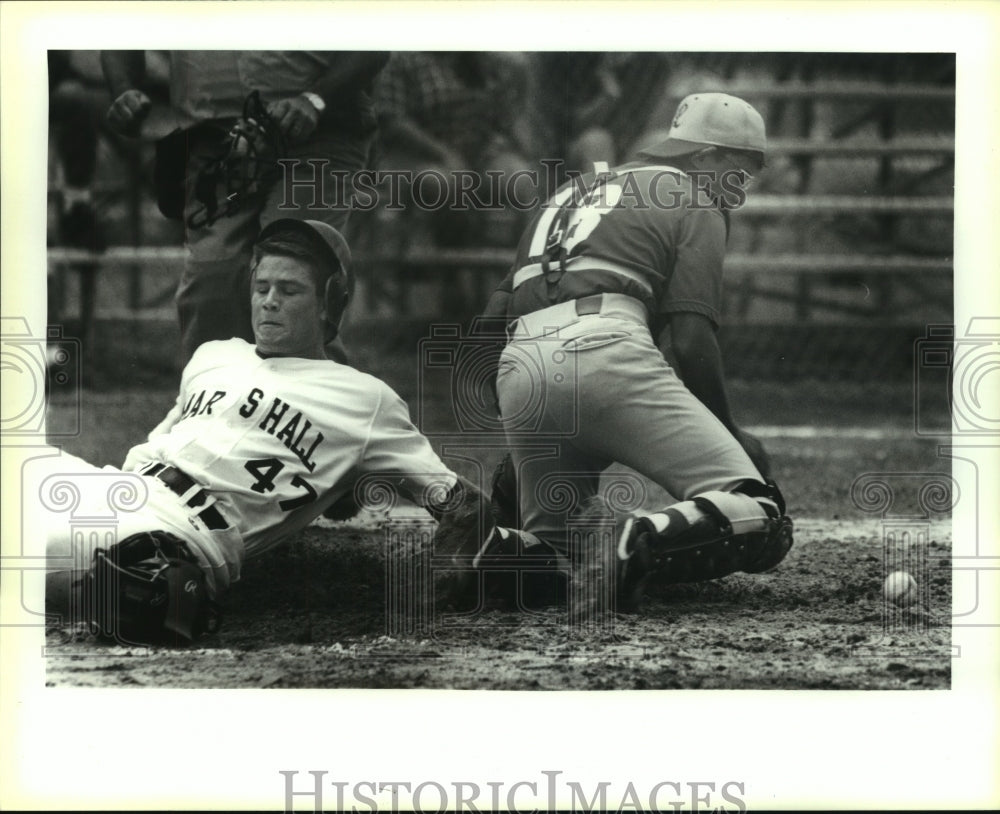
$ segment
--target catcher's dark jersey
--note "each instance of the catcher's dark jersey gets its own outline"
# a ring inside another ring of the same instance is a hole
[[[634,163],[617,167],[599,181],[592,174],[564,185],[540,211],[521,239],[513,269],[500,287],[513,293],[508,306],[508,318],[520,316],[565,301],[597,293],[622,293],[643,301],[653,319],[674,312],[702,313],[717,326],[721,307],[723,262],[727,231],[724,213],[704,193],[696,190],[690,176],[672,167]],[[548,261],[549,274],[545,274],[546,247],[556,241],[565,250],[563,272],[559,277],[559,264]],[[565,206],[571,209],[561,219],[560,215]]]

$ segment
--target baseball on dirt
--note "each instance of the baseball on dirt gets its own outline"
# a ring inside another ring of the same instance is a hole
[[[883,585],[883,594],[887,600],[901,607],[909,606],[917,599],[917,584],[914,578],[908,573],[904,571],[897,571],[888,575]]]

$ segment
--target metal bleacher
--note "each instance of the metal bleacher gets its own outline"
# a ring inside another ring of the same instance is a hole
[[[849,82],[797,81],[726,85],[725,90],[756,103],[798,107],[798,134],[790,138],[783,134],[769,142],[769,165],[780,159],[795,169],[796,185],[779,193],[766,190],[751,195],[739,215],[752,234],[744,247],[735,248],[726,261],[737,292],[733,307],[737,317],[744,316],[751,304],[762,299],[792,303],[796,319],[808,319],[820,307],[861,319],[877,317],[900,286],[920,289],[926,280],[949,281],[953,270],[949,247],[947,252],[905,251],[893,243],[901,219],[951,218],[955,204],[951,195],[920,193],[921,180],[939,177],[953,168],[955,138],[937,133],[898,132],[896,110],[902,104],[954,106],[954,85],[875,81]],[[112,314],[137,319],[164,316],[170,309],[170,299],[144,300],[141,272],[152,264],[179,272],[185,254],[180,246],[114,246],[99,254],[54,246],[47,252],[51,276],[64,281],[67,272],[80,272],[80,317],[85,329],[95,320],[97,270],[114,267],[131,269],[133,282],[124,313]],[[512,259],[512,249],[485,248],[407,250],[401,253],[376,249],[357,253],[358,277],[396,281],[370,295],[396,298],[393,306],[406,311],[406,298],[399,293],[413,274],[436,276],[445,288],[461,275],[479,276],[486,291],[504,274]],[[874,223],[880,242],[849,251],[815,251],[801,225],[804,219],[829,218],[865,218]],[[834,194],[811,192],[817,161],[865,159],[876,163],[874,188]],[[879,297],[862,307],[823,297],[822,289],[831,281],[845,278],[874,281]],[[819,104],[850,104],[852,117],[834,133],[818,137],[813,128],[813,108]],[[765,228],[787,230],[792,244],[776,252],[760,236]],[[917,174],[898,184],[896,169],[898,161],[915,159],[922,162]],[[102,305],[101,316],[111,315]]]

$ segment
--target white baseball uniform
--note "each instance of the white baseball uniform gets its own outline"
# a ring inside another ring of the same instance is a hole
[[[143,474],[149,495],[141,509],[121,517],[118,539],[140,530],[166,529],[186,540],[207,571],[210,586],[219,590],[238,578],[243,558],[262,553],[311,522],[366,475],[380,475],[421,505],[439,498],[458,481],[411,422],[406,404],[388,385],[374,377],[331,361],[288,357],[261,358],[255,347],[240,338],[202,344],[185,368],[176,405],[143,443],[129,451],[121,471]],[[49,532],[48,558],[68,557],[73,544],[66,524]],[[58,471],[68,478],[101,470],[65,455],[57,460]],[[156,473],[173,473],[171,486]],[[190,487],[179,495],[178,482]]]

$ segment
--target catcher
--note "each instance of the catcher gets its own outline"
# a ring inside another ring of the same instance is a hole
[[[250,270],[251,306],[255,345],[238,338],[202,344],[185,368],[175,406],[144,442],[130,450],[121,470],[143,476],[149,496],[137,511],[121,513],[117,544],[96,549],[85,573],[56,569],[47,574],[47,603],[56,613],[63,598],[82,587],[88,595],[85,610],[98,631],[124,641],[184,643],[217,626],[221,597],[239,577],[244,560],[270,549],[332,507],[352,503],[356,486],[373,477],[429,510],[455,539],[481,540],[481,492],[446,467],[410,421],[406,403],[381,380],[324,358],[324,345],[335,335],[349,298],[350,254],[346,242],[334,228],[322,222],[282,219],[267,225],[256,242]],[[51,570],[80,556],[66,524],[49,529],[47,553]],[[51,464],[77,494],[96,468],[79,459],[61,455]]]
[[[681,500],[663,511],[629,517],[617,543],[618,608],[635,609],[652,574],[664,583],[714,579],[737,571],[760,572],[776,567],[792,546],[792,527],[761,442],[737,426],[729,409],[718,340],[729,210],[742,202],[749,179],[764,165],[765,127],[759,112],[743,100],[719,92],[689,95],[680,103],[667,139],[640,154],[640,161],[596,172],[561,188],[539,212],[522,237],[513,268],[491,298],[474,331],[497,344],[496,394],[501,421],[512,454],[499,467],[494,486],[496,526],[485,541],[476,561],[483,567],[524,557],[561,568],[571,559],[567,514],[593,504],[601,473],[613,462],[625,463]],[[556,497],[569,493],[576,497],[570,507]]]

